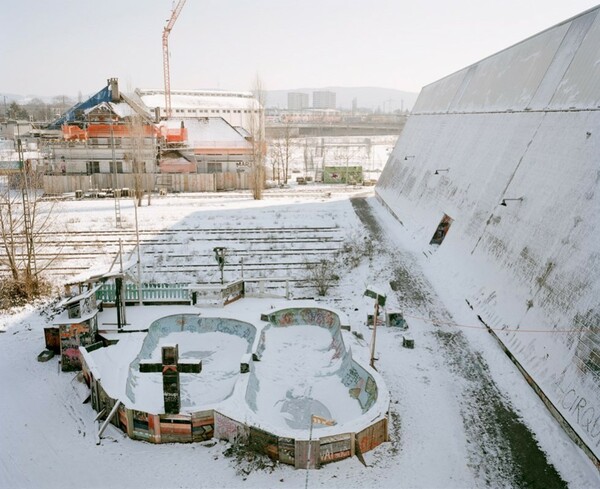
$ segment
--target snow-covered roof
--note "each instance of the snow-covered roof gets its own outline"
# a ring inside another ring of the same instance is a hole
[[[171,90],[171,103],[172,109],[232,109],[256,110],[261,107],[258,102],[251,93],[243,92],[232,92],[201,90],[177,91]],[[138,89],[136,92],[147,107],[159,107],[164,108],[165,104],[165,99],[164,90],[152,90]]]
[[[100,284],[87,290],[77,295],[72,297],[68,297],[64,299],[59,303],[57,307],[65,307],[72,304],[76,303],[82,300],[92,296],[100,288]]]
[[[73,285],[83,283],[109,279],[119,276],[131,269],[137,262],[137,257],[131,255],[128,259],[123,261],[122,269],[120,264],[111,263],[107,260],[103,262],[99,263],[87,270],[72,278],[66,285]]]
[[[250,143],[246,141],[245,137],[241,134],[232,126],[227,121],[220,117],[208,117],[196,119],[187,119],[183,120],[185,127],[188,133],[188,142],[189,146],[195,148],[208,147],[212,147],[216,144],[238,147],[250,146]],[[169,128],[180,128],[183,119],[171,119],[163,123]]]

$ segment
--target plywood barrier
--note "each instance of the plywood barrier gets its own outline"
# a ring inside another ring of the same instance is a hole
[[[216,411],[214,413],[214,435],[216,438],[233,442],[239,441],[245,443],[248,438],[248,427],[241,423]]]
[[[354,443],[355,437],[353,433],[348,433],[344,434],[336,435],[321,438],[320,441],[319,458],[320,464],[324,464],[350,457],[354,455]]]
[[[376,447],[387,440],[387,420],[385,418],[381,420],[363,430],[357,434],[357,443],[359,444],[360,452],[364,453]]]
[[[312,469],[316,469],[320,467],[320,440],[295,440],[295,469],[303,469],[307,468]]]
[[[283,463],[291,465],[295,465],[295,440],[292,438],[288,438],[282,437],[278,439],[278,460]]]
[[[191,415],[192,429],[192,438],[193,442],[210,440],[214,434],[214,412],[212,410],[208,411],[195,412]]]
[[[128,419],[127,412],[128,410],[121,404],[118,410],[118,427],[123,431],[128,434]]]
[[[192,442],[192,422],[191,415],[160,415],[160,434],[162,443],[181,442]]]
[[[161,442],[154,439],[154,431],[149,425],[149,419],[154,417],[145,412],[141,411],[132,410],[133,418],[133,438],[148,441],[152,441]]]
[[[322,465],[354,456],[356,452],[361,454],[376,447],[388,439],[387,430],[387,419],[381,419],[358,433],[344,433],[311,440],[300,440],[289,437],[280,437],[267,431],[246,425],[216,411],[210,410],[175,415],[153,414],[126,408],[122,404],[112,422],[131,438],[154,443],[184,443],[204,441],[214,438],[247,445],[249,449],[300,469],[311,468],[318,468]],[[92,391],[97,390],[99,402],[95,408],[98,412],[103,409],[110,410],[116,401],[107,396],[100,383],[92,378]]]
[[[274,460],[278,460],[279,448],[277,436],[273,434],[254,427],[250,427],[249,434],[248,447],[255,452],[263,454]]]

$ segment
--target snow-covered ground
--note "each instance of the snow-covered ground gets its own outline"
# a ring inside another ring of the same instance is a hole
[[[173,246],[183,246],[191,228],[201,223],[215,230],[242,227],[246,222],[268,234],[276,221],[282,227],[317,225],[339,227],[341,235],[357,235],[373,243],[374,251],[353,268],[348,260],[339,268],[340,281],[321,302],[347,314],[352,329],[363,336],[345,335],[354,357],[368,365],[370,331],[365,324],[367,314],[373,310],[373,300],[362,295],[369,283],[388,293],[387,309],[403,309],[416,348],[402,348],[402,331],[383,327],[377,329],[376,366],[391,392],[390,441],[365,455],[366,467],[356,458],[330,464],[308,474],[308,487],[426,487],[600,487],[600,474],[587,457],[570,440],[496,343],[481,325],[443,268],[432,269],[423,253],[415,253],[412,239],[365,189],[338,190],[325,197],[314,186],[302,191],[267,194],[264,201],[254,202],[247,194],[178,196],[157,199],[139,209],[140,229],[174,230]],[[142,488],[201,487],[305,487],[307,474],[284,465],[268,466],[246,463],[227,455],[225,442],[154,445],[132,440],[110,425],[99,447],[94,443],[94,413],[89,404],[82,404],[88,390],[75,374],[60,373],[56,357],[47,363],[37,363],[36,356],[44,347],[43,327],[51,321],[41,308],[31,306],[0,316],[1,419],[0,424],[0,488],[74,487],[138,487]],[[114,204],[110,201],[62,202],[61,217],[72,228],[99,232],[114,229]],[[125,204],[122,209],[129,230],[133,227],[133,209]],[[164,315],[177,313],[177,306],[164,307]],[[305,288],[291,291],[304,296],[315,293]],[[193,238],[200,241],[209,235],[204,231]]]

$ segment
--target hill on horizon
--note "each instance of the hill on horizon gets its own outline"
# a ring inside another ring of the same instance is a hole
[[[274,108],[287,109],[287,95],[291,92],[301,92],[309,95],[309,107],[312,106],[312,95],[314,91],[332,91],[336,93],[336,100],[337,108],[349,110],[352,108],[352,102],[356,97],[357,107],[386,113],[395,111],[399,109],[406,110],[411,110],[418,97],[418,93],[379,87],[321,87],[317,88],[303,88],[280,90],[266,90],[266,108]],[[0,93],[0,102],[9,104],[14,101],[22,105],[26,104],[36,97],[47,103],[51,103],[55,97],[31,95],[24,96],[19,94]],[[76,97],[70,97],[73,101]]]
[[[379,87],[326,87],[322,88],[302,88],[283,90],[266,90],[266,104],[267,108],[274,108],[287,109],[287,94],[290,92],[300,92],[309,94],[309,106],[312,106],[312,93],[315,91],[331,91],[336,93],[336,98],[337,108],[342,109],[351,109],[353,99],[357,98],[357,107],[375,110],[379,109],[383,112],[392,112],[399,109],[407,110],[411,110],[418,96],[418,93]]]

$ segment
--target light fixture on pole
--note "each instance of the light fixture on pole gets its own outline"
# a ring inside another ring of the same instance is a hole
[[[226,252],[227,248],[223,247],[214,247],[213,250],[215,254],[215,258],[219,267],[221,276],[221,283],[223,286],[224,282],[224,276],[223,272],[225,264],[225,260]]]
[[[499,205],[503,206],[507,206],[506,202],[509,201],[523,201],[524,198],[522,197],[518,198],[508,198],[502,199],[502,201]]]
[[[371,344],[370,362],[370,366],[374,369],[374,362],[376,335],[376,330],[379,313],[379,306],[384,307],[386,302],[386,295],[377,290],[372,286],[368,286],[364,294],[368,297],[375,299],[375,306],[373,324],[373,332]]]
[[[434,173],[435,175],[439,175],[440,172],[449,172],[449,168],[445,169],[436,169]]]

